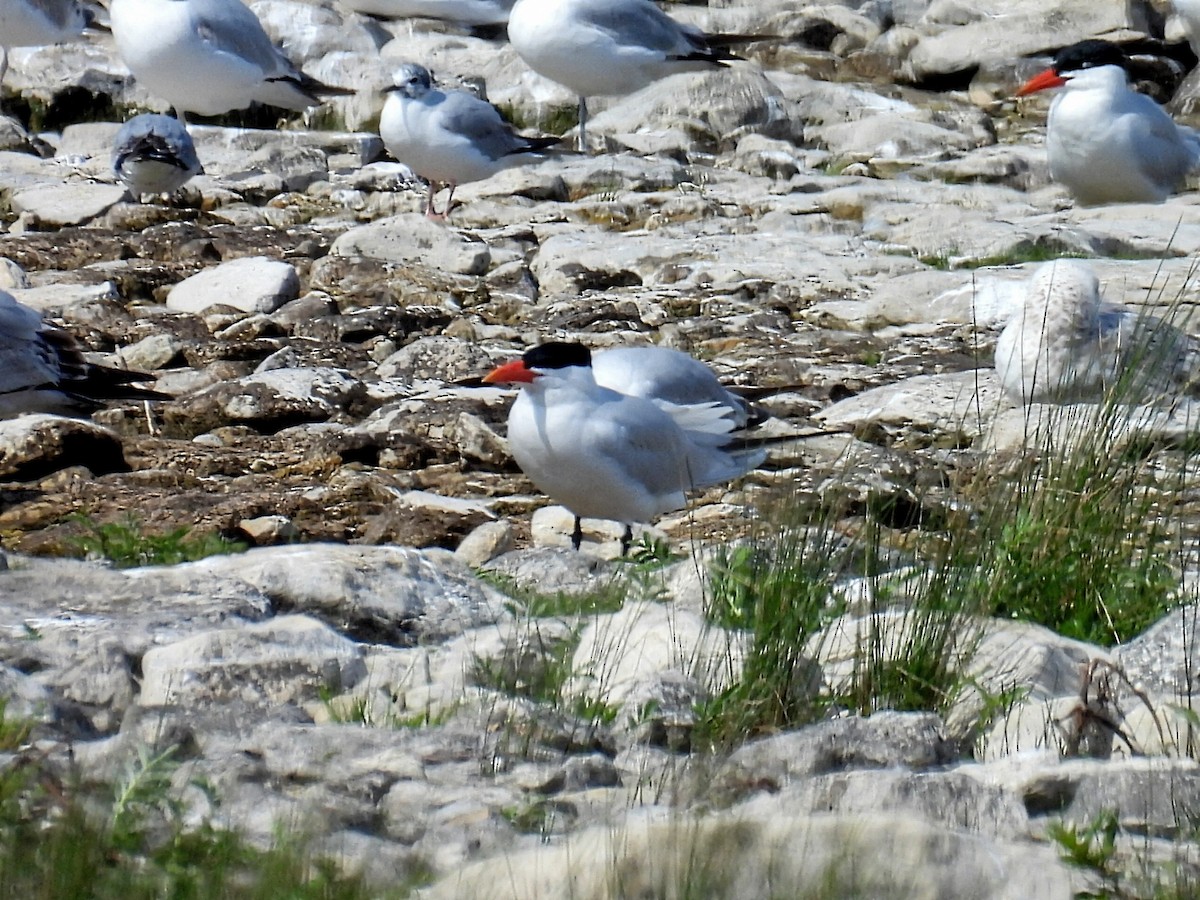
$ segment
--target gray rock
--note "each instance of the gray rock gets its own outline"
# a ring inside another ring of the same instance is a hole
[[[455,550],[455,556],[467,566],[479,567],[514,548],[514,538],[512,526],[507,522],[486,522],[476,527],[466,536]]]
[[[22,226],[31,229],[55,229],[87,222],[100,216],[124,197],[124,188],[110,185],[78,183],[40,185],[15,192],[10,199],[13,210],[19,214]]]
[[[487,271],[492,260],[488,245],[481,240],[447,228],[420,215],[404,215],[350,229],[335,241],[331,252],[340,256],[365,257],[396,263],[415,263],[435,269],[470,275],[480,275]]]
[[[837,403],[822,411],[817,417],[826,427],[851,429],[866,440],[890,443],[900,434],[909,445],[955,446],[978,438],[1002,404],[1008,405],[994,372],[991,368],[945,375],[919,376],[862,393]]]
[[[119,437],[109,430],[86,421],[39,413],[0,422],[0,477],[12,480],[31,480],[70,466],[85,466],[94,474],[128,470]]]
[[[359,639],[404,645],[419,640],[435,640],[506,619],[502,596],[477,580],[446,551],[421,551],[399,547],[363,547],[313,544],[252,550],[238,556],[212,557],[183,568],[196,578],[235,578],[274,598],[281,608],[319,616]]]
[[[299,278],[294,267],[288,263],[263,257],[244,257],[204,270],[174,286],[167,295],[167,307],[181,312],[201,312],[215,305],[231,306],[248,313],[270,313],[299,296],[300,287]]]
[[[485,860],[462,868],[426,891],[430,900],[487,895],[498,900],[536,896],[570,896],[597,900],[611,896],[614,878],[624,896],[665,894],[681,884],[704,883],[706,896],[716,898],[759,897],[781,892],[793,897],[826,890],[840,896],[942,900],[972,897],[999,900],[1072,897],[1072,878],[1051,849],[993,841],[899,815],[797,816],[778,802],[695,819],[659,821],[635,820],[618,829],[606,827],[574,835],[566,844],[506,855],[502,862]]]
[[[732,754],[718,777],[719,783],[729,789],[752,785],[759,789],[767,785],[784,787],[814,775],[860,769],[881,769],[899,766],[920,769],[942,766],[957,758],[957,751],[948,738],[940,718],[930,713],[908,713],[880,712],[868,717],[850,717],[817,724],[795,731],[747,743]]]
[[[428,380],[451,382],[486,374],[492,364],[492,356],[477,344],[447,336],[439,335],[419,338],[390,355],[380,363],[377,372],[381,378],[398,377],[410,382]]]
[[[280,616],[264,622],[201,633],[165,646],[152,648],[142,659],[142,689],[138,699],[143,706],[180,705],[208,706],[234,701],[270,707],[316,699],[324,690],[338,691],[352,686],[367,674],[360,648],[324,624],[306,616]]]
[[[224,422],[235,421],[276,429],[301,421],[323,421],[361,402],[366,394],[364,384],[341,370],[325,367],[285,367],[252,374],[232,381],[221,382],[200,392],[176,401],[166,411],[168,420],[194,433],[206,431]]]

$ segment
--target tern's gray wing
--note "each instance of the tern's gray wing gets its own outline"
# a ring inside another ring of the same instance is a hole
[[[1150,98],[1136,94],[1135,114],[1123,115],[1117,126],[1127,132],[1127,143],[1144,151],[1134,155],[1133,160],[1147,179],[1169,191],[1176,189],[1188,173],[1197,167],[1200,157],[1200,138],[1190,129],[1180,126]]]
[[[190,0],[197,29],[203,39],[215,48],[258,66],[266,77],[297,74],[296,68],[270,40],[257,16],[239,0]]]
[[[458,91],[445,93],[445,98],[440,107],[442,125],[447,131],[467,138],[482,153],[491,159],[497,160],[526,148],[526,141],[514,132],[511,126],[494,106],[469,94]]]
[[[596,458],[610,460],[623,476],[656,497],[660,497],[683,491],[687,487],[686,466],[686,451],[681,433],[664,412],[645,399],[615,395],[610,401],[600,404],[586,422],[580,424],[584,431],[584,444],[594,448]]]

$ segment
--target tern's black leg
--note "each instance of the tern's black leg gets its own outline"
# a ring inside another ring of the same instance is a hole
[[[581,547],[582,537],[581,520],[579,516],[574,516],[574,526],[571,539],[573,549],[579,551]]]
[[[623,557],[627,555],[630,548],[633,536],[632,525],[627,523],[621,539],[621,556]]]
[[[587,154],[586,130],[586,126],[588,115],[586,100],[583,96],[580,96],[578,110],[578,125],[577,148],[578,152]]]

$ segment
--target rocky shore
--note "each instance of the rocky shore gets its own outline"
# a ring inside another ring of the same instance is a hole
[[[1039,415],[1005,399],[991,367],[995,339],[1041,259],[1086,256],[1111,298],[1186,323],[1195,303],[1200,195],[1189,190],[1160,205],[1077,207],[1049,179],[1043,147],[1046,97],[1015,101],[1011,92],[1056,48],[1088,36],[1182,38],[1177,23],[1152,3],[921,2],[671,4],[671,14],[713,31],[777,35],[727,71],[671,77],[627,98],[597,102],[587,129],[605,153],[561,153],[459,189],[448,225],[420,216],[424,190],[373,134],[392,68],[414,59],[447,83],[472,82],[528,132],[559,127],[575,98],[527,70],[509,47],[430,22],[381,22],[322,3],[265,0],[251,5],[289,55],[320,80],[359,90],[278,127],[270,114],[191,128],[204,169],[172,203],[132,204],[109,171],[111,141],[127,111],[162,107],[126,75],[107,38],[11,52],[0,138],[0,288],[65,325],[99,361],[147,372],[172,402],[107,408],[90,421],[31,416],[0,423],[0,682],[6,715],[38,722],[27,745],[0,756],[0,766],[36,756],[57,777],[114,782],[140,754],[173,748],[171,783],[188,817],[269,842],[281,824],[313,836],[317,850],[384,889],[412,883],[431,897],[808,896],[1055,898],[1104,888],[1103,873],[1063,863],[1054,832],[1116,814],[1123,896],[1144,896],[1168,868],[1179,886],[1200,880],[1200,776],[1193,745],[1196,498],[1191,480],[1164,504],[1182,545],[1175,609],[1138,637],[1109,649],[1007,617],[974,622],[968,689],[937,713],[838,710],[805,727],[749,734],[716,754],[691,745],[696,708],[741,675],[748,635],[711,618],[714,549],[743,546],[782,499],[845,498],[835,531],[849,541],[880,523],[899,570],[930,521],[947,522],[969,504],[960,488],[988,460],[1021,458]],[[549,338],[603,347],[652,342],[691,351],[773,414],[766,429],[776,440],[764,468],[643,530],[641,562],[613,562],[619,530],[592,529],[582,555],[565,549],[571,524],[511,464],[503,434],[511,393],[478,383],[491,366]],[[850,677],[864,634],[903,634],[911,621],[877,574],[853,572],[835,586],[848,603],[809,646],[814,687]],[[243,542],[252,549],[183,564],[122,569],[75,557],[91,526],[117,521],[152,534],[182,527]],[[1186,465],[1193,408],[1184,400],[1141,421],[1132,438],[1148,471]],[[539,610],[531,596],[604,594],[618,601],[596,609]],[[1181,69],[1172,109],[1187,122],[1199,83]],[[522,689],[561,663],[557,703]]]

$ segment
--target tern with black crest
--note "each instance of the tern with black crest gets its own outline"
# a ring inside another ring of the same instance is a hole
[[[517,360],[496,368],[483,379],[486,383],[519,385],[522,389],[513,404],[508,421],[508,440],[514,459],[536,486],[577,516],[571,543],[577,550],[582,539],[579,517],[614,520],[626,524],[623,550],[628,548],[632,523],[644,523],[686,505],[687,491],[735,479],[762,463],[766,451],[731,448],[735,423],[729,407],[717,402],[679,405],[623,394],[599,385],[594,377],[590,350],[581,344],[554,342],[532,348]]]
[[[1200,135],[1176,123],[1154,100],[1130,88],[1128,77],[1129,57],[1117,46],[1108,41],[1086,40],[1062,49],[1055,57],[1053,65],[1025,82],[1017,92],[1020,97],[1055,87],[1063,89],[1052,101],[1047,122],[1046,146],[1052,179],[1065,186],[1078,203],[1088,205],[1122,202],[1161,202],[1182,188],[1186,177],[1200,165]]]

